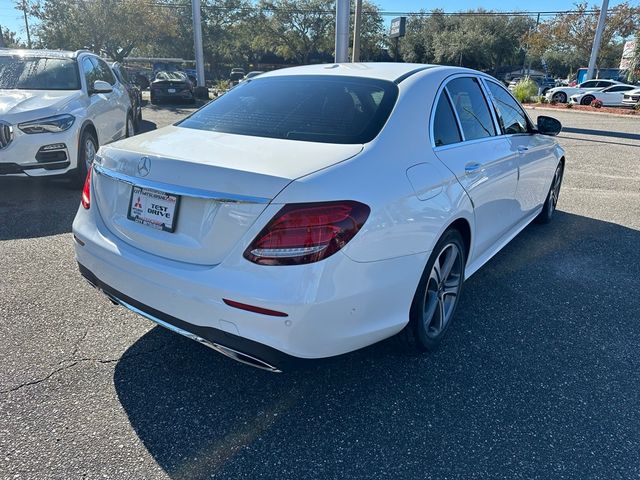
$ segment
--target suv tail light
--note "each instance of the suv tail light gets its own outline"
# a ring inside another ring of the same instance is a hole
[[[90,167],[87,174],[84,185],[82,193],[81,202],[82,207],[86,209],[90,208],[91,195],[90,190],[91,192],[91,176],[92,168]]]
[[[255,263],[263,265],[296,265],[317,262],[330,256],[345,246],[358,232],[369,216],[370,208],[366,205],[353,201],[292,204],[284,206],[256,237],[244,253],[245,258]]]

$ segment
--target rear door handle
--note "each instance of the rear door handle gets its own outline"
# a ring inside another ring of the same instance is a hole
[[[522,146],[518,146],[517,149],[518,153],[522,154],[528,151],[528,147]]]
[[[465,174],[468,175],[473,175],[481,172],[482,171],[481,164],[476,162],[470,162],[472,163],[467,163],[465,166]]]

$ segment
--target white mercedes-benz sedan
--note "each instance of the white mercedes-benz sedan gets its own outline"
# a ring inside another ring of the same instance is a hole
[[[534,124],[512,95],[494,77],[458,67],[377,63],[318,65],[277,70],[246,81],[176,124],[100,148],[89,173],[73,228],[77,260],[83,276],[115,302],[163,326],[250,365],[277,372],[294,361],[330,357],[358,349],[399,333],[409,349],[434,350],[449,329],[464,282],[534,219],[549,222],[557,202],[565,164],[564,152],[553,137],[562,129],[558,120],[540,116]]]

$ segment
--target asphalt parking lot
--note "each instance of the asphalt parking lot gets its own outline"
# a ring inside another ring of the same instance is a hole
[[[531,225],[466,283],[456,322],[441,349],[428,356],[402,354],[392,342],[382,343],[313,369],[276,375],[245,367],[111,304],[81,279],[74,260],[70,229],[80,195],[55,182],[0,178],[0,478],[289,479],[474,479],[628,479],[640,477],[640,168],[640,119],[557,111],[540,112],[558,117],[566,127],[559,139],[567,151],[567,166],[557,216],[549,226]],[[193,109],[179,106],[168,108],[146,106],[144,130],[165,126]]]

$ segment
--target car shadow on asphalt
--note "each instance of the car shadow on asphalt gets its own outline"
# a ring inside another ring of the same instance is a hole
[[[140,134],[148,132],[157,129],[157,124],[148,120],[142,119],[139,124],[137,128],[136,134]]]
[[[405,354],[393,339],[305,370],[273,374],[247,367],[157,326],[132,345],[115,366],[114,381],[117,395],[137,435],[160,466],[172,479],[229,478],[405,478],[446,478],[555,478],[560,474],[607,478],[614,470],[627,479],[640,460],[637,445],[640,420],[640,360],[636,347],[640,342],[638,297],[619,293],[640,290],[639,230],[559,211],[550,225],[531,225],[466,283],[455,322],[440,350],[428,355]]]
[[[145,107],[145,109],[153,111],[153,112],[170,111],[177,114],[186,115],[192,113],[199,108],[200,108],[209,101],[202,100],[198,100],[193,104],[187,104],[182,102],[172,101],[168,101],[158,104],[152,104],[149,102]]]
[[[72,188],[62,180],[44,178],[9,177],[0,179],[0,209],[2,213],[2,221],[0,221],[0,240],[18,239],[42,237],[70,232],[73,220],[80,204],[81,188],[77,186]]]
[[[70,186],[64,179],[27,177],[5,177],[0,179],[0,209],[4,218],[0,225],[0,240],[42,237],[71,232],[72,223],[80,203],[81,186]],[[144,133],[157,129],[157,124],[151,121],[142,119],[138,127],[138,134]]]
[[[640,141],[640,134],[636,134],[632,133],[602,130],[581,128],[567,127],[563,127],[562,132],[565,133],[572,133],[586,135],[609,137],[624,139],[636,140]]]

